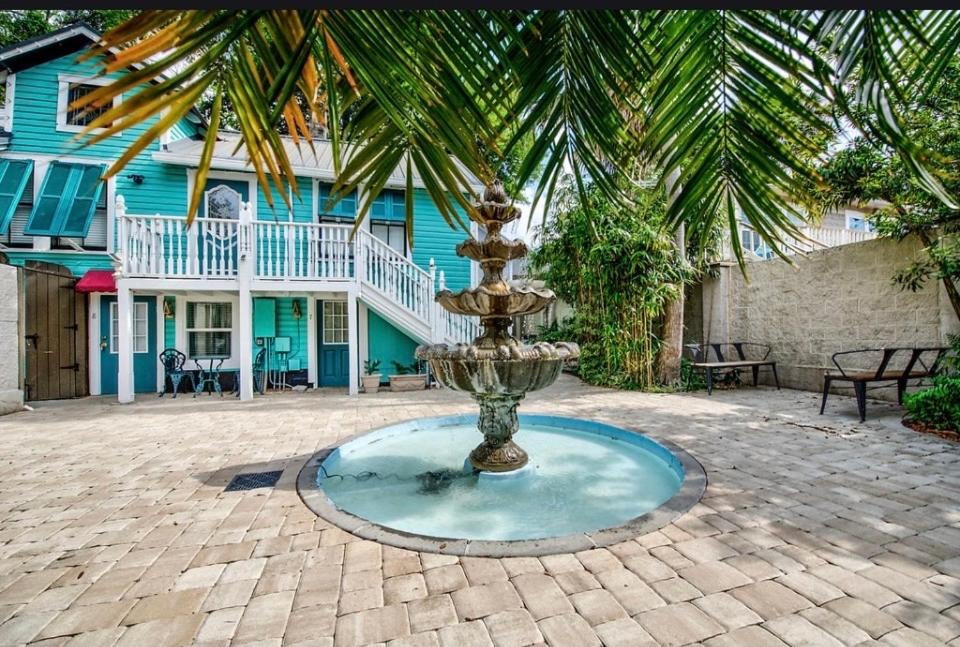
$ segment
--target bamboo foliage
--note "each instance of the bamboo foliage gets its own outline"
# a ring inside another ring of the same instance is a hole
[[[781,238],[797,234],[790,203],[816,181],[817,146],[844,118],[897,149],[922,185],[947,204],[957,201],[928,168],[930,155],[904,135],[899,114],[903,98],[924,91],[960,45],[960,13],[953,11],[515,11],[205,10],[181,12],[147,11],[105,35],[90,55],[100,57],[105,75],[127,68],[132,71],[77,101],[77,106],[106,106],[121,92],[125,100],[90,124],[85,142],[95,142],[143,121],[152,125],[107,172],[114,175],[160,131],[184,116],[199,96],[225,96],[237,114],[242,144],[268,201],[275,191],[288,200],[287,184],[298,191],[289,152],[313,146],[308,122],[326,124],[338,177],[333,199],[365,186],[361,218],[397,168],[418,176],[448,223],[465,228],[477,190],[496,175],[489,158],[523,151],[518,175],[534,184],[534,201],[552,202],[560,176],[572,169],[581,198],[587,199],[587,185],[625,208],[635,198],[627,180],[639,165],[681,177],[666,222],[707,230],[722,216],[735,234],[735,203],[755,230],[777,250]],[[275,132],[282,121],[291,135],[288,143]],[[408,192],[407,218],[413,219],[413,194]],[[735,252],[741,256],[737,235],[732,236]]]
[[[587,186],[589,202],[585,204],[576,188],[565,181],[558,190],[558,209],[555,217],[543,231],[541,243],[531,254],[531,269],[564,301],[575,309],[571,329],[559,336],[572,335],[581,345],[579,376],[592,384],[622,388],[649,389],[656,386],[655,366],[660,347],[659,335],[665,306],[693,276],[693,271],[678,252],[664,224],[666,205],[663,190],[634,190],[631,210],[603,198],[599,187]]]

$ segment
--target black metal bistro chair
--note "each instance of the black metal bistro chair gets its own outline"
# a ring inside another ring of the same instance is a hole
[[[167,393],[167,384],[168,378],[171,385],[173,394],[173,398],[176,398],[180,384],[184,377],[189,378],[193,383],[193,378],[191,373],[183,368],[186,361],[186,355],[174,348],[166,348],[159,355],[160,361],[164,369],[164,375],[162,389],[158,396],[161,397]]]

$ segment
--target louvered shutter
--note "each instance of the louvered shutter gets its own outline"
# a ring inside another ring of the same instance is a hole
[[[33,160],[15,160],[5,159],[0,161],[0,234],[6,233],[28,182],[32,176],[31,172],[33,165]]]

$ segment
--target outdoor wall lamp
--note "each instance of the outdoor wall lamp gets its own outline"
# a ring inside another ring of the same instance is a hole
[[[300,303],[298,299],[294,299],[292,305],[292,316],[295,320],[299,320],[302,316],[302,313]]]
[[[141,185],[144,181],[144,175],[140,174],[131,174],[127,176],[133,183],[137,185]]]
[[[175,319],[175,310],[173,306],[169,300],[164,299],[163,304],[163,312],[164,318],[169,319]]]

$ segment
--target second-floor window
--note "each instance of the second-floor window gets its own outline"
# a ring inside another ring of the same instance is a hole
[[[100,106],[87,105],[81,108],[73,107],[73,103],[107,83],[106,81],[79,78],[61,74],[59,78],[56,130],[75,132],[81,131],[96,119],[113,107],[119,104],[121,100],[120,96],[115,97],[112,103],[108,103]]]
[[[406,227],[404,222],[385,221],[377,220],[371,220],[371,234],[385,243],[395,251],[402,255],[406,255]]]
[[[406,255],[407,248],[405,191],[385,189],[373,201],[370,212],[371,220],[371,234],[385,243],[401,255]]]
[[[875,231],[875,225],[868,219],[864,216],[847,213],[847,228],[852,230],[861,231],[866,231],[871,232]]]

